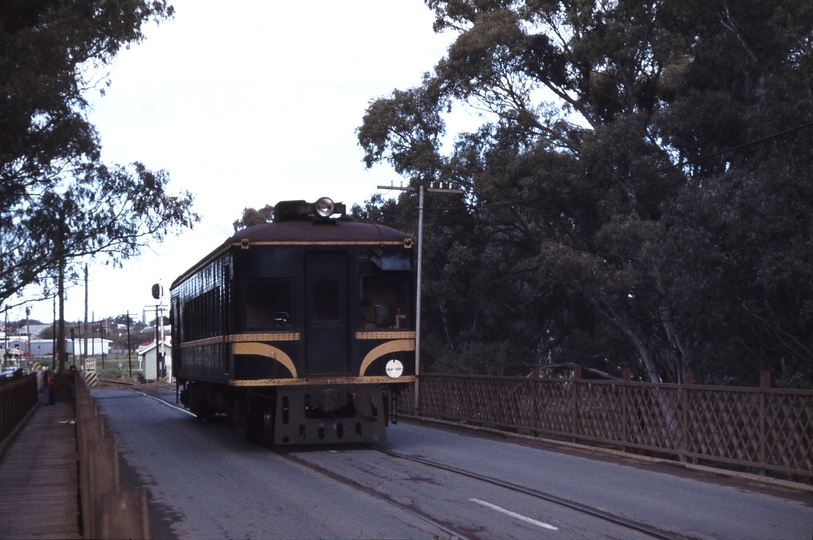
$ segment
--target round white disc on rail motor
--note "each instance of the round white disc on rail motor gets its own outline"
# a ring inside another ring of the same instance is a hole
[[[403,372],[403,363],[396,359],[392,359],[387,363],[386,368],[386,372],[389,377],[394,379],[400,377]]]

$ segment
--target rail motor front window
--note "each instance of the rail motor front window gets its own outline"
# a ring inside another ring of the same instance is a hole
[[[389,328],[405,329],[408,319],[407,290],[408,277],[391,275],[362,275],[361,280],[361,318],[360,325],[362,329]]]
[[[250,330],[261,330],[289,326],[291,322],[292,309],[292,283],[288,280],[264,280],[262,281],[251,281],[246,283],[244,291],[245,320],[245,329]]]

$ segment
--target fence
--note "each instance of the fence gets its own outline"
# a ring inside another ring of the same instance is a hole
[[[15,428],[26,415],[37,403],[37,390],[36,375],[29,375],[21,378],[9,379],[4,377],[0,378],[0,441],[4,440]]]
[[[115,439],[106,435],[102,417],[86,386],[83,377],[76,376],[76,414],[77,442],[79,462],[79,485],[83,531],[84,536],[90,538],[150,538],[150,524],[148,506],[148,493],[146,489],[120,490],[118,469],[119,457]]]
[[[763,386],[756,388],[691,385],[691,374],[687,378],[688,384],[657,384],[626,381],[606,381],[438,374],[421,374],[419,408],[414,410],[412,388],[399,399],[402,412],[526,432],[538,436],[550,436],[578,442],[615,446],[627,451],[638,450],[716,466],[736,466],[752,472],[782,477],[813,484],[813,391],[769,388],[763,375]]]

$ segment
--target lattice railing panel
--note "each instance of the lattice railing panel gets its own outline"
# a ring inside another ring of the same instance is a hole
[[[681,420],[682,410],[681,394],[678,387],[671,385],[639,384],[627,384],[629,415],[627,419],[629,423],[629,442],[633,444],[672,450],[680,450],[682,446],[683,429]]]
[[[813,471],[813,397],[781,394],[777,395],[767,394],[767,413],[765,422],[766,440],[765,458],[768,463],[794,469]]]
[[[731,391],[721,392],[717,389],[701,390],[690,390],[690,407],[689,412],[690,434],[688,438],[690,451],[707,456],[754,462],[759,462],[760,419],[760,395],[751,392]]]
[[[813,391],[673,385],[643,383],[430,374],[420,376],[420,413],[530,431],[658,450],[687,458],[699,458],[806,476],[813,482]],[[412,409],[412,389],[402,394],[401,403],[406,410]]]
[[[623,390],[622,385],[583,383],[575,383],[578,395],[574,400],[578,407],[578,412],[576,420],[576,434],[615,441],[622,441],[624,437],[624,417]]]
[[[530,426],[543,431],[568,434],[573,432],[574,418],[574,399],[575,385],[571,382],[544,380],[534,380],[535,394],[537,398],[537,416],[536,423]]]

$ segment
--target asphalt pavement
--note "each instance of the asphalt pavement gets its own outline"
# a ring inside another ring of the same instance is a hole
[[[153,395],[125,390],[94,390],[94,394],[119,439],[124,457],[141,480],[150,485],[154,501],[171,513],[171,534],[180,538],[223,536],[286,538],[443,538],[445,533],[335,479],[344,478],[428,517],[469,532],[471,538],[569,538],[583,537],[634,538],[639,537],[575,513],[415,464],[393,459],[363,447],[319,447],[294,449],[287,452],[305,464],[318,467],[318,471],[284,459],[281,454],[246,443],[222,421],[204,423],[171,404],[174,393],[154,388]],[[613,460],[566,449],[556,451],[500,438],[404,422],[388,429],[388,447],[400,453],[438,461],[556,495],[688,537],[727,539],[810,539],[813,534],[813,505],[803,496],[724,479],[626,460]],[[540,528],[546,523],[557,530]]]

